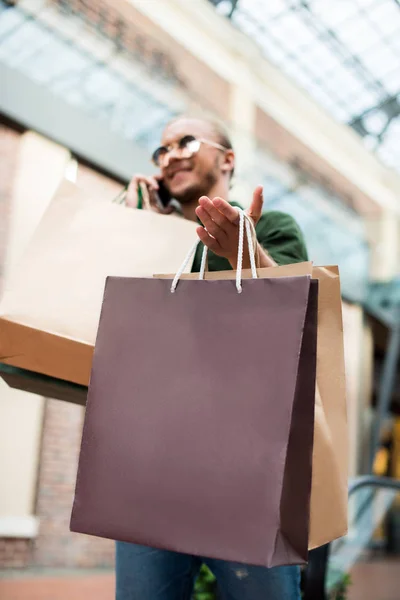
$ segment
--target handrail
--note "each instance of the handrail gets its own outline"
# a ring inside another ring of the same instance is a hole
[[[389,489],[398,490],[400,493],[400,480],[395,480],[389,477],[383,477],[370,475],[366,475],[357,477],[352,480],[349,485],[349,497],[353,495],[357,491],[361,488],[366,487],[372,487]]]
[[[326,600],[325,581],[329,557],[330,548],[330,544],[328,544],[310,551],[308,565],[304,574],[303,581],[304,600]],[[349,498],[362,488],[371,487],[379,489],[388,489],[395,490],[400,492],[400,480],[395,480],[388,477],[382,477],[370,475],[366,475],[357,477],[351,480],[348,487],[348,492]]]

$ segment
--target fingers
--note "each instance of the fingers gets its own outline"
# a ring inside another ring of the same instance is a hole
[[[218,255],[229,259],[233,254],[237,253],[238,227],[229,220],[215,205],[215,200],[212,201],[205,196],[200,198],[198,207],[196,210],[196,214],[204,226],[197,229],[197,232],[200,239],[207,247]],[[237,217],[237,210],[235,212]]]
[[[215,205],[215,200],[211,201],[208,197],[201,197],[199,201],[199,206],[196,210],[196,214],[211,234],[215,237],[216,233],[228,235],[232,234],[235,226],[231,222]]]
[[[247,214],[251,217],[256,225],[261,217],[262,213],[263,203],[263,186],[259,185],[261,186],[257,186],[253,194],[253,199],[251,204],[247,212]]]
[[[234,269],[237,267],[237,259],[240,215],[237,209],[221,198],[215,198],[211,201],[208,197],[202,196],[199,201],[199,205],[196,210],[196,214],[204,226],[197,229],[197,233],[200,239],[207,247],[218,255],[227,258]],[[263,202],[263,189],[261,185],[254,190],[253,199],[247,214],[251,217],[256,225],[262,215]],[[250,264],[247,248],[244,248],[243,265]]]
[[[202,243],[209,248],[209,249],[218,254],[221,252],[221,247],[218,241],[213,237],[202,227],[198,227],[196,231]]]
[[[127,192],[125,198],[125,204],[128,206],[133,208],[137,208],[138,204],[138,199],[137,186],[136,184],[132,179],[127,189]]]
[[[263,201],[263,186],[256,186],[253,196],[253,199],[247,213],[253,220],[256,225],[262,215]],[[220,198],[215,198],[213,201],[214,206],[233,224],[238,224],[239,220],[238,211],[226,201]]]
[[[149,191],[157,191],[159,188],[159,184],[155,176],[147,176],[139,174],[137,174],[133,177],[132,181],[136,187],[137,188],[139,183],[144,183],[149,189]]]
[[[221,240],[222,237],[226,237],[225,232],[209,217],[208,212],[201,208],[199,208],[195,211],[198,217],[203,224],[205,228],[214,238],[218,238]]]
[[[238,227],[228,219],[226,215],[217,208],[217,205],[226,210],[226,205],[231,208],[229,204],[219,198],[212,200],[204,196],[199,199],[199,205],[196,210],[196,214],[204,226],[204,228],[198,228],[198,234],[201,241],[211,250],[221,256],[229,257],[237,251]],[[236,219],[238,215],[237,210],[233,209]],[[228,215],[232,218],[230,211],[227,211]]]
[[[199,203],[201,207],[207,211],[209,215],[222,229],[228,233],[232,228],[232,222],[227,217],[218,207],[218,203],[222,203],[228,207],[231,208],[229,204],[220,198],[216,198],[212,201],[206,197],[200,199]],[[236,212],[237,217],[237,211],[233,210]]]
[[[232,206],[227,202],[221,198],[214,198],[213,203],[214,207],[221,213],[222,213],[229,222],[234,225],[237,225],[239,221],[239,214],[237,209]]]
[[[138,197],[139,185],[142,184],[146,186],[149,192],[150,203],[154,208],[156,203],[155,199],[154,194],[159,188],[159,184],[156,176],[148,176],[140,174],[136,174],[132,179],[128,187],[125,201],[128,206],[132,207],[137,208],[138,204]]]

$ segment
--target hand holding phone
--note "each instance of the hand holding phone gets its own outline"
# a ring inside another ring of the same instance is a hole
[[[154,192],[160,207],[164,208],[168,207],[169,204],[172,198],[164,183],[162,179],[158,179],[158,190]]]
[[[160,177],[148,176],[137,174],[132,179],[128,187],[125,200],[126,205],[137,208],[142,200],[143,208],[157,211],[163,214],[169,214],[175,210],[173,206],[170,206],[171,197],[161,178]]]

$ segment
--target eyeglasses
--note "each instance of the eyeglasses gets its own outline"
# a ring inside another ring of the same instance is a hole
[[[152,160],[155,165],[162,168],[165,164],[167,156],[171,153],[172,149],[178,158],[189,158],[198,152],[202,143],[224,151],[229,149],[215,142],[201,138],[197,138],[191,135],[186,135],[179,140],[167,146],[161,146],[155,150],[152,156]]]

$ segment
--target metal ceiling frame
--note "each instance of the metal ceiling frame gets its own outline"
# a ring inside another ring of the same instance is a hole
[[[110,64],[106,61],[120,51],[115,46],[108,57],[103,59],[98,59],[87,50],[79,47],[79,54],[87,58],[90,64],[78,70],[70,70],[64,73],[59,73],[47,81],[46,85],[51,86],[55,81],[70,80],[77,82],[82,81],[94,70],[105,69],[124,85],[128,92],[138,95],[143,99],[161,110],[165,107],[155,97],[151,96],[144,90],[135,86],[135,84],[127,79]],[[72,38],[58,31],[54,31],[51,26],[33,14],[27,12],[21,7],[15,6],[0,0],[0,9],[2,4],[4,10],[16,8],[24,20],[13,27],[0,37],[0,43],[15,34],[28,23],[36,23],[57,41],[70,48],[75,48],[76,44]],[[93,114],[107,110],[107,115],[111,120],[113,111],[116,107],[117,101],[106,100],[105,102],[95,104],[91,101]],[[37,50],[33,49],[29,59],[40,53],[40,49]],[[83,96],[86,92],[84,86],[80,86],[80,91]],[[53,5],[57,8],[58,2]]]
[[[298,15],[305,27],[316,34],[325,47],[345,65],[354,76],[356,81],[365,88],[378,96],[379,102],[370,106],[358,114],[354,114],[346,123],[362,137],[368,137],[371,149],[378,150],[385,140],[390,131],[391,124],[400,116],[400,89],[393,93],[388,90],[383,81],[376,77],[364,63],[362,58],[354,53],[340,40],[335,31],[320,19],[312,10],[312,3],[306,0],[286,0],[286,9],[279,13],[278,17],[291,12]],[[293,65],[297,65],[307,76],[309,81],[325,92],[324,80],[319,77],[298,60],[300,56],[287,47],[283,40],[274,34],[273,28],[267,29],[254,14],[243,10],[247,20],[262,34],[274,40],[282,52]],[[357,11],[382,39],[382,44],[391,49],[393,53],[397,53],[390,36],[386,36],[369,16],[366,7],[359,6]],[[224,15],[235,23],[235,16],[244,4],[243,0],[209,0],[216,8],[222,3],[230,2],[230,10],[224,9]],[[371,131],[365,118],[378,111],[388,115],[387,120],[382,122],[382,126]],[[328,94],[338,108],[347,112],[349,104],[340,95]],[[396,6],[400,9],[400,0],[393,0]],[[389,106],[395,109],[390,114],[388,110]]]

